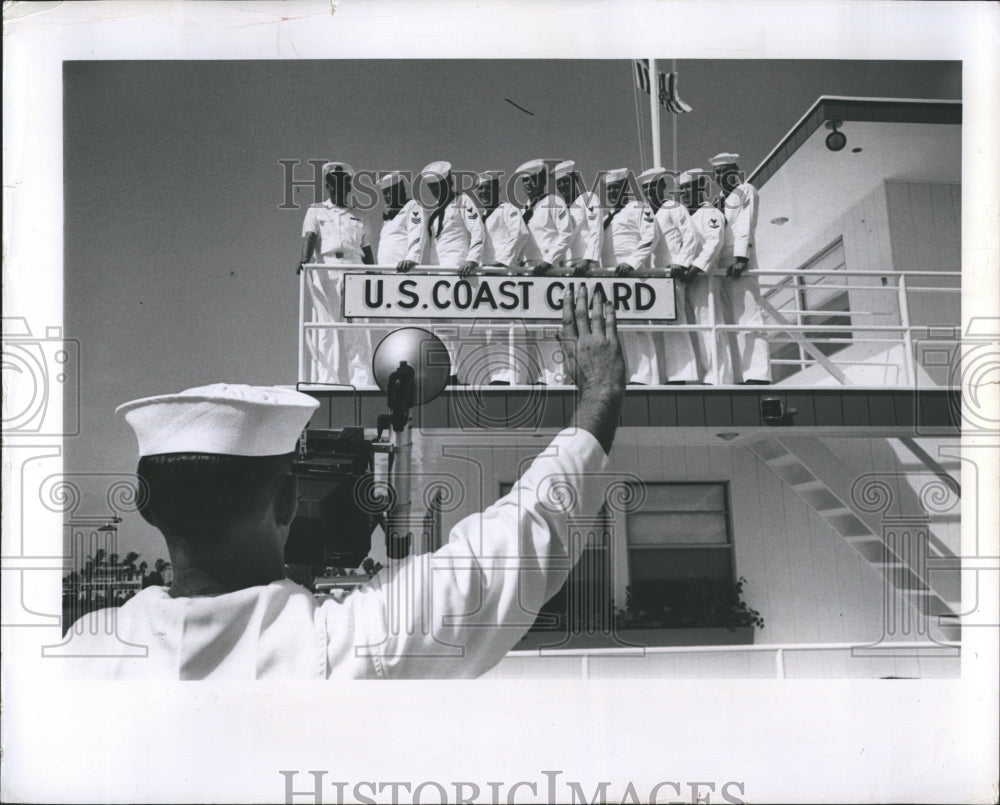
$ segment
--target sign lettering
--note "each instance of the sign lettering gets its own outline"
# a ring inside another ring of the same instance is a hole
[[[673,280],[661,277],[603,277],[597,278],[476,276],[461,278],[454,274],[430,274],[412,275],[347,273],[344,278],[344,317],[380,319],[421,318],[475,318],[560,320],[564,292],[567,286],[574,290],[582,283],[587,286],[589,296],[613,303],[618,319],[663,322],[676,320]]]

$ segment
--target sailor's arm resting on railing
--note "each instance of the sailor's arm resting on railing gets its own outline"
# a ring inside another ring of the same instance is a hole
[[[423,260],[423,256],[426,227],[426,213],[423,207],[418,204],[414,204],[410,212],[407,222],[407,248],[405,258],[398,263],[397,268],[398,273],[407,273]]]
[[[625,387],[625,368],[612,306],[587,303],[586,289],[581,287],[575,300],[565,299],[561,341],[580,390],[575,429],[564,429],[536,459],[509,493],[483,512],[464,519],[451,530],[448,543],[432,555],[413,556],[376,576],[357,603],[369,612],[381,606],[385,628],[382,634],[368,634],[378,675],[385,677],[475,677],[499,662],[530,627],[542,605],[559,590],[586,543],[573,529],[574,519],[597,516],[609,482],[605,471]],[[420,614],[426,613],[422,629],[388,628]]]

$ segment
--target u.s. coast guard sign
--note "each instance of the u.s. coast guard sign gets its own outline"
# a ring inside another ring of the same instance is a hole
[[[605,277],[597,278],[510,276],[476,276],[461,278],[453,273],[412,275],[384,274],[345,274],[344,318],[499,318],[560,319],[565,287],[577,288],[581,283],[588,287],[588,294],[613,303],[620,320],[673,321],[676,317],[673,279],[658,277]]]

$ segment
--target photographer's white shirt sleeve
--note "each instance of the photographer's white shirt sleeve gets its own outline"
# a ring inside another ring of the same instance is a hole
[[[584,546],[585,538],[573,538],[574,518],[595,518],[603,502],[611,475],[602,474],[608,460],[596,439],[584,430],[563,430],[531,465],[510,493],[481,513],[465,518],[451,531],[448,543],[436,552],[411,557],[381,571],[370,582],[344,597],[320,599],[289,579],[215,596],[171,597],[166,587],[148,587],[118,608],[98,610],[77,621],[56,650],[68,678],[177,680],[288,678],[403,678],[476,677],[495,665],[526,632],[542,604],[560,588]]]
[[[377,575],[369,589],[362,592],[357,603],[366,614],[360,621],[371,624],[373,607],[384,613],[387,619],[369,647],[379,677],[476,677],[493,667],[518,642],[532,624],[540,607],[562,586],[585,544],[585,537],[574,533],[574,518],[595,518],[604,500],[610,476],[602,473],[608,460],[596,438],[584,430],[565,430],[540,454],[509,493],[481,513],[465,518],[452,529],[448,543],[436,552],[412,557]]]

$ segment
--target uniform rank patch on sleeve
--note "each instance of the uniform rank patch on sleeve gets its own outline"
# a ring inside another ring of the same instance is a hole
[[[716,218],[711,218],[708,222],[709,227],[713,229],[719,229],[720,223]]]
[[[474,220],[478,218],[478,214],[475,210],[471,208],[467,210],[467,215],[469,219]]]

